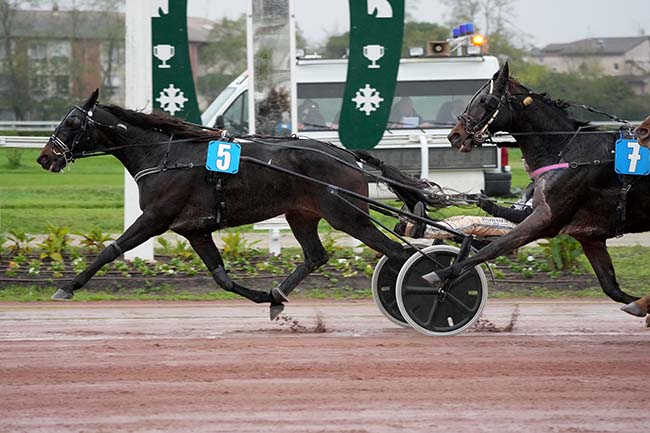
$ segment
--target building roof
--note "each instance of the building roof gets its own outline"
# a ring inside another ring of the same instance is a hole
[[[11,32],[11,37],[16,38],[79,39],[118,39],[124,37],[124,12],[88,11],[18,10],[13,21]],[[191,42],[207,42],[209,34],[215,23],[205,18],[195,17],[188,17],[188,37]],[[0,29],[0,37],[4,36]]]
[[[640,44],[646,41],[650,40],[650,36],[640,36],[638,37],[620,37],[598,38],[590,38],[562,44],[552,44],[548,45],[541,50],[541,54],[565,56],[580,55],[617,55],[626,53]]]

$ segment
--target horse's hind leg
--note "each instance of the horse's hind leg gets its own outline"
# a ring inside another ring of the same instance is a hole
[[[315,214],[304,212],[291,211],[286,213],[286,218],[290,226],[295,237],[300,244],[304,254],[304,262],[299,265],[288,277],[283,280],[279,286],[272,289],[272,294],[277,303],[288,302],[288,296],[292,290],[312,272],[324,264],[328,261],[328,255],[322,244],[318,235],[318,224],[321,217]]]
[[[368,216],[360,213],[347,206],[339,209],[337,214],[333,215],[329,215],[325,218],[335,229],[340,230],[350,235],[372,249],[383,254],[392,259],[396,259],[402,261],[406,261],[411,256],[413,252],[402,247],[402,245],[390,239],[374,226]]]
[[[254,290],[243,287],[232,281],[226,272],[223,261],[210,233],[189,234],[182,234],[187,238],[191,245],[200,257],[208,269],[219,286],[225,290],[235,293],[248,299],[256,303],[274,303],[272,298],[269,293]]]
[[[649,299],[646,299],[645,303],[638,303],[639,299],[624,292],[620,288],[616,279],[614,270],[611,258],[606,248],[606,240],[580,240],[584,252],[592,266],[603,290],[611,299],[617,302],[628,304],[621,309],[630,314],[641,317],[645,316],[648,312],[648,305]]]

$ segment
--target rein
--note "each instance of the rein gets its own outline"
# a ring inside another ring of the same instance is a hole
[[[74,136],[73,144],[69,147],[58,137],[60,125],[54,132],[51,138],[55,154],[66,158],[66,165],[78,159],[113,154],[110,152],[128,148],[157,146],[165,144],[167,148],[163,158],[158,165],[141,170],[134,175],[134,180],[138,182],[145,177],[170,170],[187,169],[204,166],[205,161],[169,164],[169,156],[172,144],[188,142],[196,142],[197,138],[188,138],[175,140],[172,132],[168,140],[151,143],[138,143],[114,147],[105,147],[101,150],[86,152],[74,152],[75,148],[83,138],[89,126],[98,126],[113,130],[119,130],[119,125],[112,125],[99,122],[93,118],[93,109],[86,110],[76,105],[66,116],[61,124],[65,123],[69,116],[77,110],[84,114],[80,129]],[[414,192],[423,193],[421,189],[402,183],[368,171],[355,164],[319,149],[268,142],[260,140],[255,136],[243,138],[255,143],[271,145],[284,148],[318,153],[336,161],[379,182],[383,182],[389,185],[394,185]],[[221,140],[233,141],[227,131],[203,126],[184,121],[188,125],[203,129],[221,132]],[[318,142],[336,149],[340,152],[347,153],[358,161],[363,162],[361,158],[353,152],[337,147],[330,143]],[[434,184],[442,192],[439,186]],[[434,186],[427,182],[429,186]]]

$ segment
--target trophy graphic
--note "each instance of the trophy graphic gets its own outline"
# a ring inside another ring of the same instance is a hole
[[[160,44],[162,45],[157,45],[153,48],[154,56],[163,62],[159,66],[158,64],[158,68],[167,69],[171,67],[170,65],[166,63],[169,60],[175,55],[175,47],[171,45],[165,44]]]
[[[376,63],[379,60],[384,56],[385,51],[383,46],[379,45],[368,45],[363,47],[363,53],[366,58],[372,62],[367,68],[374,69],[378,69],[382,67]]]

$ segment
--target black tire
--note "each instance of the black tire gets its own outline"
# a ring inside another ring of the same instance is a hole
[[[395,295],[395,288],[398,276],[404,262],[395,263],[394,261],[389,261],[388,257],[383,256],[377,264],[374,270],[371,281],[371,287],[373,298],[382,314],[392,322],[401,327],[411,327],[403,317],[400,312]],[[430,244],[424,244],[420,242],[415,242],[414,245],[419,248],[425,248]],[[408,246],[403,247],[408,248]]]
[[[437,245],[426,248],[422,251],[427,257],[419,253],[414,254],[410,259],[406,261],[398,276],[395,290],[396,298],[402,317],[416,330],[426,335],[433,336],[449,336],[459,334],[471,326],[480,316],[487,301],[487,279],[484,272],[480,266],[476,266],[451,283],[448,290],[439,292],[423,280],[422,276],[451,265],[458,255],[459,249],[453,246],[443,245]]]
[[[485,194],[489,196],[507,196],[511,194],[512,178],[512,174],[509,172],[486,172],[484,174],[484,180],[485,184],[484,189]]]

